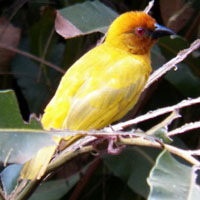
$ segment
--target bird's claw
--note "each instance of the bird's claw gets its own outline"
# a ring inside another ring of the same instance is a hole
[[[109,141],[107,151],[109,154],[116,155],[120,153],[125,146],[126,145],[123,145],[116,147],[115,143],[117,140],[117,136],[110,136],[112,137],[108,137],[108,143]]]

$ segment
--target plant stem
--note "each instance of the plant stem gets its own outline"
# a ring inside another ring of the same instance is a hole
[[[192,156],[191,155],[188,151],[188,150],[179,149],[179,148],[166,144],[160,144],[159,142],[153,141],[148,140],[143,138],[124,138],[120,137],[119,141],[121,144],[130,145],[134,145],[145,146],[150,147],[163,148],[163,147],[171,153],[172,153],[182,158],[187,161],[191,164],[193,165],[200,166],[200,162]]]
[[[81,148],[76,151],[70,151],[66,153],[62,154],[59,156],[51,163],[49,165],[46,172],[40,180],[33,180],[29,181],[25,187],[24,187],[23,191],[19,194],[15,200],[25,200],[29,198],[38,186],[40,183],[48,174],[64,164],[65,163],[75,157],[81,154],[82,154],[90,152],[94,150],[94,147],[92,146],[86,146]],[[10,200],[12,200],[11,198]]]
[[[56,70],[57,71],[61,72],[63,75],[65,72],[65,71],[59,67],[45,60],[31,54],[27,52],[17,49],[13,47],[9,47],[1,43],[0,44],[0,48],[6,49],[11,51],[22,55],[34,60],[44,64]]]

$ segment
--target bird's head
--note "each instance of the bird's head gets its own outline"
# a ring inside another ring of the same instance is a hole
[[[116,47],[124,49],[132,53],[137,54],[144,54],[149,53],[152,46],[157,40],[159,38],[163,36],[168,36],[174,34],[174,32],[167,28],[158,24],[157,23],[154,18],[143,12],[139,11],[134,12],[132,11],[133,12],[128,12],[121,15],[117,18],[114,21],[110,26],[107,34],[106,41],[107,42]]]

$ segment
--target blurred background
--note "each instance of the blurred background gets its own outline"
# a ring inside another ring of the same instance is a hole
[[[76,0],[0,0],[0,90],[11,89],[15,91],[23,118],[27,121],[31,113],[35,113],[39,117],[45,107],[54,94],[56,89],[63,74],[79,57],[96,45],[104,35],[109,25],[117,15],[130,10],[144,10],[148,4],[149,0],[96,0],[92,1]],[[143,149],[131,147],[122,152],[119,156],[114,157],[106,155],[94,159],[91,155],[83,156],[74,160],[67,170],[59,170],[52,179],[58,181],[62,176],[62,182],[55,182],[42,188],[33,199],[52,199],[42,196],[36,196],[44,193],[49,194],[53,199],[73,199],[74,191],[81,188],[81,193],[76,193],[79,199],[134,199],[145,199],[149,190],[146,180],[150,169],[158,152],[154,149]],[[160,67],[170,59],[176,56],[179,51],[186,48],[196,39],[200,37],[200,0],[156,0],[150,14],[156,19],[158,23],[166,26],[176,32],[178,36],[174,39],[164,38],[152,49],[152,65],[154,70]],[[193,98],[200,96],[200,51],[196,50],[186,59],[149,88],[140,102],[136,110],[130,112],[122,121],[155,109],[176,104],[184,99]],[[182,118],[176,120],[169,128],[176,128],[186,123],[200,120],[200,105],[195,105],[181,110]],[[199,131],[195,130],[178,137],[182,143],[191,149],[200,149],[200,140]],[[58,13],[80,31],[77,31],[68,27],[64,28],[67,34],[64,39],[58,32],[64,31],[58,26],[58,21],[54,22]],[[137,125],[145,131],[165,118],[160,117]],[[83,171],[87,174],[84,187],[79,185]],[[150,162],[141,160],[141,155],[151,155]],[[55,190],[57,196],[53,198],[51,194]],[[66,182],[70,176],[71,183]],[[129,162],[132,157],[135,163]],[[58,183],[63,186],[58,189]],[[57,24],[57,32],[54,28]]]

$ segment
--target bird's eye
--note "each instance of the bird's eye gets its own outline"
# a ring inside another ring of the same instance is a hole
[[[144,35],[145,31],[145,29],[141,27],[138,27],[136,30],[136,34],[140,36]]]

